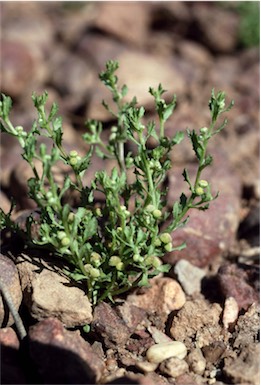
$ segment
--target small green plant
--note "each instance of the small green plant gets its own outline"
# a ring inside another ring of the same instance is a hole
[[[192,144],[198,163],[198,170],[193,183],[186,168],[182,174],[190,189],[187,196],[183,193],[170,212],[167,208],[165,196],[167,192],[161,186],[171,165],[169,154],[173,147],[182,141],[185,133],[177,132],[171,139],[165,135],[165,124],[173,112],[176,102],[176,96],[168,104],[162,97],[164,90],[160,84],[157,89],[150,88],[149,92],[154,99],[159,122],[159,129],[154,121],[144,125],[143,120],[145,109],[138,106],[136,97],[129,102],[123,101],[128,90],[126,85],[120,88],[115,73],[118,68],[118,63],[114,61],[107,61],[106,70],[100,74],[100,79],[111,92],[114,108],[103,101],[103,105],[112,115],[117,123],[112,126],[109,141],[105,143],[101,137],[103,127],[101,122],[89,119],[86,123],[87,132],[83,136],[84,141],[88,143],[89,149],[83,157],[79,156],[76,149],[67,153],[63,145],[62,119],[57,115],[58,107],[54,103],[48,114],[45,107],[48,96],[46,92],[42,95],[32,97],[38,116],[28,133],[20,126],[14,127],[9,118],[12,103],[10,97],[3,95],[0,107],[1,130],[17,138],[23,150],[22,157],[31,166],[34,176],[28,180],[29,195],[36,203],[40,210],[39,233],[37,237],[33,235],[32,226],[35,222],[32,216],[27,217],[26,232],[11,220],[11,211],[6,215],[1,209],[0,216],[1,228],[10,227],[15,231],[22,232],[28,245],[45,248],[69,262],[71,269],[66,268],[66,272],[73,280],[82,282],[92,303],[108,298],[112,301],[114,296],[137,286],[146,286],[150,277],[169,270],[170,266],[162,264],[160,257],[173,250],[171,233],[186,223],[188,219],[187,212],[192,208],[206,210],[210,201],[216,198],[212,196],[210,184],[201,178],[202,171],[212,163],[212,157],[207,152],[207,146],[210,139],[224,128],[226,120],[216,128],[218,117],[231,108],[233,103],[226,107],[224,92],[212,93],[209,104],[211,118],[209,127],[202,127],[197,134],[196,130],[186,131]],[[83,176],[90,164],[94,151],[104,159],[115,159],[119,165],[113,169],[110,175],[104,170],[97,171],[89,186],[83,185]],[[73,176],[69,174],[65,177],[63,185],[59,187],[55,181],[52,170],[56,163],[61,161],[71,168]],[[67,190],[77,191],[80,196],[80,204],[76,207],[71,207],[64,199]],[[44,143],[39,144],[39,139],[44,136],[51,139],[53,145],[49,154]],[[104,195],[104,204],[97,206],[94,197],[97,190]],[[127,140],[135,146],[135,152],[125,153]],[[153,137],[157,144],[155,148],[149,149],[147,145],[149,137]],[[161,225],[168,218],[170,224],[162,233]],[[135,181],[129,182],[130,171],[135,175]],[[41,172],[36,165],[36,161],[41,163]],[[181,250],[186,245],[182,244],[175,249]]]

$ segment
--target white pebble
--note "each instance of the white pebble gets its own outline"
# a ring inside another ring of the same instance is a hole
[[[146,356],[148,360],[149,361],[155,363],[160,363],[165,360],[171,357],[176,357],[180,359],[184,359],[187,354],[187,349],[183,342],[177,341],[171,341],[173,342],[168,342],[156,344],[150,347],[147,351]]]
[[[238,317],[239,309],[238,303],[236,301],[234,297],[230,297],[225,300],[225,302],[223,316],[223,324],[226,329],[228,329],[231,324],[235,323]]]

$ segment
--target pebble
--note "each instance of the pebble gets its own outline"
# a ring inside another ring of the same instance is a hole
[[[237,302],[234,297],[228,297],[225,301],[224,309],[223,314],[223,324],[226,329],[227,329],[236,322],[239,312],[239,307]]]
[[[138,369],[142,370],[145,373],[154,372],[157,368],[158,367],[158,363],[155,363],[147,361],[137,361],[135,365]]]
[[[188,261],[184,259],[182,259],[177,262],[175,266],[174,271],[177,276],[179,282],[187,295],[191,295],[197,292],[201,292],[201,281],[205,275],[205,271],[202,269],[195,266]]]
[[[184,374],[184,373],[188,371],[188,365],[186,361],[177,357],[172,357],[165,360],[160,364],[159,369],[161,373],[166,374],[171,377],[175,377],[174,378]]]
[[[195,349],[193,349],[188,355],[186,359],[187,362],[191,370],[195,373],[201,375],[204,373],[206,366],[206,360],[203,355],[201,349],[197,348]]]
[[[150,347],[147,351],[146,356],[149,362],[158,363],[160,363],[167,359],[171,357],[176,357],[182,360],[186,356],[187,352],[187,350],[186,345],[181,342],[177,341],[173,341],[171,342],[156,344]]]

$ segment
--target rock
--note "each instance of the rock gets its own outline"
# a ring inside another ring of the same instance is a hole
[[[248,311],[244,314],[239,316],[233,335],[234,340],[233,345],[234,348],[242,348],[250,343],[258,343],[259,339],[260,327],[260,309],[258,305],[254,304],[249,307]]]
[[[199,31],[201,35],[202,42],[206,43],[209,49],[217,53],[226,53],[234,50],[237,44],[238,38],[239,16],[233,12],[230,12],[219,7],[213,8],[212,4],[195,3],[193,9],[193,14],[195,18]]]
[[[235,323],[238,317],[239,309],[238,305],[236,301],[233,297],[227,297],[225,301],[223,315],[222,321],[225,328],[228,329],[234,326]]]
[[[0,190],[0,194],[1,208],[5,213],[8,213],[10,209],[11,205],[11,202],[10,201],[6,195],[2,190]]]
[[[218,340],[223,340],[222,329],[219,322],[222,310],[221,306],[217,303],[209,304],[206,300],[198,298],[199,299],[188,300],[182,308],[173,319],[170,330],[170,334],[174,339],[185,343],[188,349],[194,347],[200,348],[205,345],[208,345],[212,342]]]
[[[19,276],[15,265],[11,259],[0,253],[0,277],[1,283],[5,288],[5,295],[9,297],[12,301],[16,311],[18,312],[20,306],[22,301],[22,292],[20,284]],[[6,303],[4,299],[1,292],[0,301],[0,323],[1,327],[5,327],[10,326],[14,324],[14,320]]]
[[[218,271],[217,277],[220,287],[221,292],[225,298],[234,297],[238,305],[240,310],[243,309],[247,310],[248,307],[255,302],[259,303],[259,267],[254,265],[249,265],[237,264],[229,263],[231,264],[226,264],[220,267]]]
[[[153,345],[147,350],[146,355],[148,361],[151,362],[156,363],[160,363],[167,359],[171,357],[176,357],[180,359],[181,360],[185,357],[187,353],[187,349],[186,347],[182,342],[178,341],[172,341],[170,342],[160,343]]]
[[[117,314],[113,308],[107,303],[102,302],[95,307],[93,317],[92,326],[97,333],[103,337],[104,342],[107,347],[124,346],[130,337],[132,332],[121,318]]]
[[[94,71],[88,63],[75,54],[69,54],[67,50],[61,49],[56,49],[51,58],[50,65],[52,69],[51,77],[50,81],[54,88],[62,95],[65,100],[66,104],[71,110],[83,104],[88,94],[88,91],[92,86],[94,79]]]
[[[28,49],[24,44],[17,42],[4,40],[1,44],[2,56],[2,61],[1,65],[2,67],[1,88],[3,93],[12,97],[12,98],[21,96],[25,89],[28,89],[31,85],[31,80],[34,73],[36,69],[34,61]]]
[[[191,350],[187,357],[186,356],[186,361],[192,371],[196,374],[203,375],[204,372],[206,367],[206,360],[203,355],[201,349],[197,348]]]
[[[105,367],[104,363],[93,350],[91,345],[81,337],[79,332],[72,332],[65,329],[60,321],[54,318],[48,318],[29,328],[29,349],[31,358],[36,366],[43,379],[44,383],[77,383],[82,384],[98,382],[102,376]]]
[[[186,300],[185,295],[181,287],[178,282],[171,278],[167,277],[161,277],[150,280],[151,286],[152,287],[139,289],[136,293],[127,295],[127,301],[134,305],[146,310],[146,311],[158,313],[162,317],[167,317],[173,310],[177,310],[181,308],[184,304]]]
[[[22,254],[19,258],[18,269],[25,301],[31,315],[33,317],[39,321],[49,317],[55,317],[68,327],[82,326],[88,324],[92,321],[92,309],[88,298],[85,292],[79,288],[70,284],[70,280],[62,273],[62,270],[55,266],[53,261],[49,258],[44,259],[36,256],[32,257]]]
[[[174,271],[180,284],[187,295],[191,295],[194,293],[200,292],[201,290],[201,281],[206,274],[204,270],[192,265],[189,261],[181,259],[176,264],[174,268]]]
[[[22,368],[21,363],[21,358],[19,354],[19,350],[20,344],[17,336],[15,332],[12,328],[8,327],[9,328],[4,328],[0,329],[0,338],[1,360],[1,383],[6,384],[25,384],[26,382],[25,375]]]
[[[123,305],[116,307],[116,311],[123,320],[127,326],[132,332],[133,333],[137,328],[144,320],[146,315],[146,311],[143,309],[139,307],[132,305],[130,302],[126,301]]]
[[[218,360],[219,361],[223,354],[226,350],[226,345],[221,341],[215,341],[207,345],[202,347],[202,351],[205,358],[208,363],[217,364]]]
[[[98,9],[97,19],[94,23],[95,27],[108,34],[126,42],[140,46],[144,43],[147,37],[147,33],[149,22],[148,4],[133,2],[135,3],[102,3]]]
[[[172,99],[174,93],[180,94],[184,92],[185,84],[183,78],[179,76],[179,71],[175,69],[170,60],[163,59],[147,54],[141,53],[138,51],[128,50],[114,58],[119,61],[120,66],[117,72],[117,75],[120,80],[120,86],[127,84],[129,91],[125,99],[127,101],[131,101],[134,96],[136,96],[139,104],[149,109],[154,107],[154,98],[148,93],[149,87],[157,88],[160,82],[164,88],[168,88],[168,92],[164,94],[167,101]],[[101,104],[102,100],[108,101],[111,100],[111,95],[106,89],[104,85],[99,83],[95,84],[87,113],[89,118],[105,121],[104,120],[112,119],[112,115],[108,113]],[[175,88],[170,88],[173,78],[175,78]],[[140,62],[140,66],[136,64]]]
[[[142,370],[144,373],[148,373],[153,372],[157,369],[158,365],[158,363],[154,363],[147,361],[137,361],[135,365],[138,369]]]
[[[160,364],[159,368],[160,372],[167,375],[168,376],[175,378],[181,375],[182,375],[188,371],[188,365],[186,361],[177,357],[172,357],[165,360]]]
[[[166,263],[174,264],[180,259],[185,259],[197,267],[202,267],[206,266],[224,251],[229,249],[234,244],[239,223],[240,193],[240,182],[236,174],[231,170],[226,162],[226,155],[219,150],[214,153],[214,161],[213,165],[205,170],[202,177],[211,184],[213,197],[219,190],[219,195],[217,199],[211,202],[208,210],[202,211],[192,209],[188,212],[189,220],[187,224],[182,228],[178,229],[172,233],[173,243],[174,247],[186,242],[187,247],[180,251],[175,251],[167,254],[163,259]],[[182,181],[182,176],[183,167],[176,167],[169,175],[168,205],[172,207],[175,201],[179,200],[179,197],[182,191],[186,194],[188,194],[187,186]],[[196,167],[190,165],[187,167],[191,180],[195,177]]]
[[[235,358],[230,357],[225,359],[224,362],[225,363],[223,371],[233,384],[244,384],[259,385],[260,375],[260,364],[259,359],[260,351],[259,344],[249,344],[242,349],[239,355]]]

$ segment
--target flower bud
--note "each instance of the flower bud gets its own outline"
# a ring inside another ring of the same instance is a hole
[[[117,256],[113,256],[111,257],[110,257],[109,261],[109,265],[111,266],[115,266],[121,262],[121,259]]]
[[[141,254],[136,253],[138,254],[134,254],[133,257],[133,261],[136,262],[142,261],[140,260],[142,259],[140,255]]]
[[[72,212],[70,212],[68,216],[68,222],[73,222],[74,218],[75,218],[75,214]]]
[[[72,150],[71,152],[70,150],[69,156],[70,154],[70,158],[76,158],[78,156],[78,152],[74,150]]]
[[[61,239],[61,245],[64,246],[68,246],[70,243],[70,239],[67,237],[63,237],[65,238]]]
[[[152,212],[157,209],[156,208],[154,205],[150,204],[146,206],[145,209],[147,212]]]
[[[70,163],[73,167],[74,166],[78,163],[78,161],[77,157],[74,157],[70,158]]]
[[[152,216],[156,219],[159,219],[162,215],[162,214],[161,210],[157,209],[155,209],[152,214],[154,215]]]
[[[168,252],[170,252],[172,249],[172,243],[171,242],[166,244],[165,243],[164,249]]]
[[[92,267],[91,269],[90,267],[89,273],[92,278],[97,278],[100,276],[100,272],[99,269],[98,269],[94,267]]]
[[[154,246],[158,247],[161,246],[161,242],[162,243],[160,239],[161,238],[156,238],[154,242]]]
[[[93,252],[91,253],[91,257],[90,259],[93,265],[97,267],[101,264],[101,258],[100,254],[97,253],[97,252]]]
[[[206,127],[202,127],[200,130],[200,133],[203,135],[207,134],[209,131],[210,130]]]
[[[124,267],[124,266],[123,262],[119,262],[118,264],[117,262],[116,268],[118,271],[122,271]]]
[[[197,187],[195,190],[196,195],[200,196],[204,194],[204,191],[202,187]]]
[[[205,180],[200,180],[198,184],[200,187],[205,188],[208,186],[208,182]]]
[[[167,244],[171,242],[172,242],[172,238],[170,234],[168,233],[163,233],[160,235],[160,239],[162,243]]]
[[[57,236],[59,240],[61,240],[66,237],[66,233],[63,231],[58,231]]]

